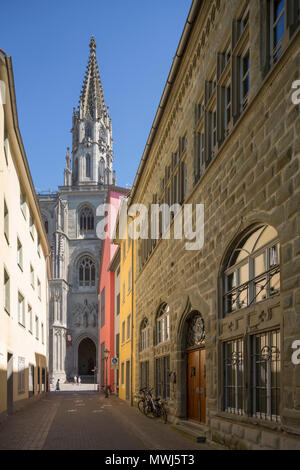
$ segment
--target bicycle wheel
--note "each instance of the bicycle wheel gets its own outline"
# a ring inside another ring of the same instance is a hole
[[[146,404],[146,403],[144,399],[140,399],[142,400],[139,400],[138,404],[138,408],[141,413],[145,414]]]
[[[152,406],[148,404],[145,408],[145,414],[148,418],[153,419],[156,417],[155,413]]]

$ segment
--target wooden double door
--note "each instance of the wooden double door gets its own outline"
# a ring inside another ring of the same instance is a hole
[[[206,353],[204,348],[187,352],[187,385],[188,389],[187,391],[188,401],[187,406],[188,410],[188,419],[194,420],[202,423],[206,423]]]

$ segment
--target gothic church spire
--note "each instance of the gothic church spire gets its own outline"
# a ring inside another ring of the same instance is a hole
[[[101,80],[98,65],[96,54],[96,45],[95,38],[92,36],[90,43],[90,54],[82,88],[79,104],[79,109],[80,119],[84,119],[88,117],[95,119],[102,117],[106,114],[106,108]]]

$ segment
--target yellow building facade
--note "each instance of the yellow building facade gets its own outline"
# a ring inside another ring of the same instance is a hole
[[[120,249],[120,292],[121,296],[120,309],[120,346],[119,369],[119,397],[133,405],[134,401],[135,379],[135,313],[134,290],[134,268],[135,263],[134,242],[129,236],[126,240],[119,239]],[[132,221],[128,218],[127,230],[129,225]]]

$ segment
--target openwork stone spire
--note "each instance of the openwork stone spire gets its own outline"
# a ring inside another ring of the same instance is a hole
[[[79,110],[80,118],[83,119],[89,117],[93,119],[97,119],[105,115],[106,115],[106,108],[101,80],[96,55],[96,43],[94,37],[92,37],[90,43],[90,54],[81,94],[79,104]]]

